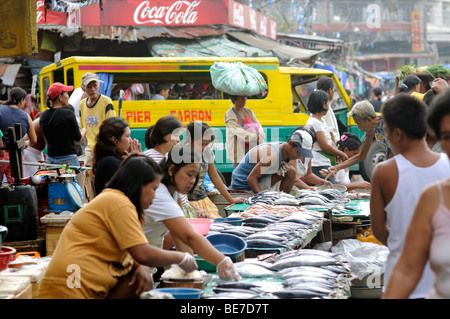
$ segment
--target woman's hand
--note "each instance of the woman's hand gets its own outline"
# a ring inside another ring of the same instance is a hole
[[[341,163],[348,159],[348,155],[343,152],[339,151],[339,154],[335,156],[336,160],[337,163]]]
[[[233,197],[232,204],[242,203],[245,202],[246,199],[243,197],[235,197],[234,199]]]
[[[142,153],[142,150],[141,145],[137,139],[132,139],[130,143],[130,146],[129,151],[125,151],[125,155],[128,156],[132,154],[137,154]]]
[[[196,209],[197,215],[197,217],[200,218],[210,218],[210,216],[208,212],[209,211],[207,211],[203,209],[198,208]]]
[[[325,169],[320,170],[320,174],[325,178],[325,181],[326,182],[330,183],[331,185],[328,186],[332,186],[333,185],[328,181],[326,181],[326,179],[333,178],[334,178],[338,170],[337,171],[336,166],[332,166],[327,169],[329,170],[323,170]],[[324,184],[325,186],[325,182]],[[329,184],[326,184],[327,185]]]
[[[324,181],[323,185],[331,187],[333,187],[333,184],[329,181],[328,180],[324,180]]]
[[[365,181],[361,182],[355,183],[355,188],[357,188],[369,190],[371,189],[371,184],[369,182]]]
[[[193,271],[197,270],[198,267],[195,259],[192,255],[186,252],[181,260],[178,264],[186,273],[189,273]]]
[[[217,272],[220,278],[220,279],[233,280],[238,281],[239,279],[239,275],[235,270],[234,265],[230,257],[225,257],[217,266]]]
[[[439,93],[438,94],[442,92],[448,88],[448,84],[447,81],[441,78],[438,78],[433,80],[433,84],[431,85],[431,89],[437,93]]]
[[[153,288],[153,276],[151,271],[149,267],[143,265],[139,265],[135,270],[129,283],[130,286],[136,284],[137,282],[138,287],[136,291],[136,295],[139,296],[144,292],[149,290]]]

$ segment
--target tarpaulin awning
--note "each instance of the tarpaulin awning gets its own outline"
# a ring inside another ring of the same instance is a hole
[[[326,51],[325,49],[321,50],[312,50],[286,45],[270,39],[261,37],[257,35],[251,33],[245,32],[237,32],[233,31],[226,34],[248,45],[260,48],[260,49],[265,50],[272,51],[281,61],[288,62],[299,60],[308,64],[313,65],[319,54],[320,54]]]
[[[169,39],[157,39],[147,40],[148,47],[153,56],[167,57],[171,56],[180,57],[192,57],[196,56],[205,57],[211,56],[232,57],[270,57],[274,55],[270,52],[262,49],[237,42],[228,40],[224,35],[220,37],[207,37],[199,39]]]

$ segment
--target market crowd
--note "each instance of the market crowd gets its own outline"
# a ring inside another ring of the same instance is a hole
[[[363,188],[371,192],[370,206],[371,224],[375,237],[390,250],[385,271],[384,298],[450,298],[450,161],[450,90],[445,80],[437,79],[426,93],[418,94],[418,81],[411,75],[396,85],[395,95],[382,101],[379,89],[373,91],[372,99],[356,102],[349,113],[366,136],[362,142],[355,134],[339,131],[331,104],[335,90],[332,79],[320,78],[306,105],[310,116],[306,125],[297,127],[284,142],[265,142],[265,133],[254,112],[246,106],[247,96],[230,96],[231,105],[225,116],[227,157],[234,167],[229,188],[225,185],[214,164],[214,132],[206,122],[192,122],[185,126],[173,116],[162,117],[146,131],[144,152],[138,140],[132,138],[129,124],[116,114],[111,99],[99,93],[100,81],[96,74],[87,73],[82,76],[80,89],[54,82],[47,91],[47,110],[34,120],[24,109],[27,104],[27,93],[19,88],[11,88],[9,101],[0,106],[0,134],[2,146],[8,142],[7,128],[20,121],[26,142],[25,159],[32,162],[43,161],[46,147],[46,163],[75,166],[85,165],[85,185],[87,204],[77,211],[64,229],[40,287],[39,298],[135,298],[152,287],[157,275],[164,267],[177,263],[186,273],[197,269],[194,253],[215,266],[221,279],[239,280],[232,261],[221,253],[205,238],[197,233],[186,218],[220,218],[217,207],[207,196],[204,184],[206,176],[230,204],[242,202],[244,198],[231,196],[229,190],[243,190],[257,194],[265,189],[289,193],[312,186],[342,184],[350,191]],[[349,167],[364,160],[374,140],[385,150],[386,160],[375,167],[370,182],[353,183],[350,178]],[[80,289],[69,289],[67,270],[70,265],[78,265],[80,272],[74,274]],[[1,179],[8,183],[13,182],[9,164],[1,163]],[[37,167],[26,167],[25,176],[33,175]],[[0,150],[1,159],[9,160],[8,152]]]

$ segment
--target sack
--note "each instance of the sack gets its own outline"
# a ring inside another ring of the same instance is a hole
[[[235,62],[231,63],[227,62],[215,62],[210,69],[210,73],[212,81],[212,85],[217,89],[230,95],[247,96],[251,96],[259,94],[268,89],[267,84],[262,75],[255,69],[240,62]]]

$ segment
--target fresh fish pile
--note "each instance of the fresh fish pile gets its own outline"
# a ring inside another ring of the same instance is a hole
[[[262,286],[246,282],[241,281],[237,282],[224,282],[219,284],[213,288],[215,294],[207,299],[244,299],[265,298],[263,297],[269,294],[260,288]]]
[[[298,196],[294,196],[283,192],[271,191],[263,191],[246,199],[246,203],[252,205],[262,205],[260,204],[270,205],[275,207],[279,205],[290,206],[300,206],[306,208],[336,209],[336,206],[341,211],[350,207],[344,205],[349,199],[345,196],[346,195],[335,189],[332,188],[319,191],[315,190],[298,190]]]
[[[271,269],[271,263],[266,263],[259,261],[250,261],[244,260],[246,261],[239,262],[234,264],[236,270],[241,277],[246,278],[254,278],[269,277],[274,276],[276,272]]]
[[[251,259],[235,263],[235,269],[240,275],[242,279],[238,282],[225,282],[213,288],[215,295],[210,298],[247,299],[266,298],[290,299],[294,298],[311,299],[339,299],[348,298],[346,293],[349,289],[350,283],[353,278],[348,265],[341,255],[329,252],[311,249],[301,249],[278,254],[269,262],[255,259]],[[263,280],[271,278],[270,290],[262,281],[260,285],[256,278]],[[246,278],[252,278],[252,282],[246,282]]]
[[[281,205],[298,205],[298,199],[294,196],[283,192],[273,191],[262,191],[246,199],[246,203],[252,205],[256,204]]]
[[[345,290],[349,290],[350,281],[353,279],[349,267],[341,255],[312,249],[301,249],[296,251],[292,251],[280,254],[270,268],[276,272],[275,275],[283,280],[282,284],[285,289],[278,291],[272,293],[278,297],[283,298],[346,298]]]
[[[240,226],[233,225],[223,222],[215,222],[211,224],[210,228],[209,233],[220,233],[236,235],[237,236],[245,239],[246,238],[251,234],[252,234],[257,231],[255,228],[240,225]]]
[[[305,208],[298,206],[280,205],[256,204],[249,207],[243,212],[239,213],[239,217],[248,218],[256,216],[265,215],[269,214],[281,217],[286,217],[294,213],[309,211]]]
[[[312,192],[314,193],[307,194],[299,197],[299,205],[304,206],[308,206],[319,205],[329,207],[331,207],[337,204],[340,204],[341,202],[342,201],[336,198],[332,199],[318,192]]]
[[[222,233],[235,235],[245,240],[247,244],[247,249],[292,249],[299,245],[311,232],[317,230],[323,223],[323,213],[303,211],[299,211],[284,217],[267,213],[258,215],[244,219],[243,224],[239,226],[231,225],[227,223],[214,222],[210,227],[210,233]]]

